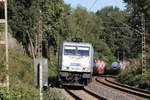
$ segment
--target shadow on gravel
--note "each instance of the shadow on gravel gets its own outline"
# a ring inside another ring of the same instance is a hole
[[[84,87],[82,86],[63,86],[63,88],[66,88],[70,90],[83,90]]]
[[[61,88],[59,87],[58,86],[57,78],[56,77],[49,77],[48,80],[48,85],[50,85],[52,87]],[[62,88],[65,88],[75,90],[81,90],[85,87],[81,86],[75,86],[71,85],[73,86],[69,85],[62,85],[61,89]]]
[[[55,77],[48,77],[48,85],[50,85],[52,87],[58,87],[57,84],[57,78]]]

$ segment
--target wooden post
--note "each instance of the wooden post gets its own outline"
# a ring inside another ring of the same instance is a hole
[[[39,74],[40,77],[40,83],[39,81],[40,85],[40,100],[44,99],[43,98],[42,89],[43,85],[42,80],[42,60],[40,63],[40,69],[39,67],[40,71],[40,74],[39,72],[40,75]]]
[[[6,56],[5,60],[5,64],[6,70],[5,68],[6,72],[6,75],[5,73],[6,77],[6,83],[3,83],[3,87],[6,87],[7,89],[8,94],[9,92],[9,69],[8,56],[8,31],[7,18],[7,0],[0,0],[0,2],[4,3],[4,9],[5,13],[4,16],[5,18],[0,20],[0,23],[4,23],[5,25],[5,41],[2,41],[1,44],[5,45],[5,56]]]
[[[39,41],[38,44],[38,58],[42,58],[42,35],[41,31],[42,27],[42,21],[40,20],[42,20],[41,16],[42,18],[42,13],[40,9],[39,16],[39,28],[38,41]]]
[[[141,14],[141,18],[142,32],[142,74],[146,72],[146,46],[145,33],[145,24],[144,13]]]
[[[40,9],[39,16],[39,29],[38,40],[39,38],[38,43],[38,58],[42,58],[42,32],[41,34],[42,30],[41,32],[42,28],[42,21],[40,20],[42,20],[41,16],[42,18],[42,13]],[[42,60],[40,63],[40,74],[39,72],[40,76],[39,74],[40,78],[40,83],[39,81],[40,85],[40,100],[44,99],[43,98],[42,90],[43,86],[42,79],[42,71],[43,73],[42,68]]]
[[[8,31],[7,18],[7,0],[5,0],[4,4],[5,12],[5,34],[6,48],[6,80],[7,88],[7,92],[9,92],[9,71],[8,58]]]

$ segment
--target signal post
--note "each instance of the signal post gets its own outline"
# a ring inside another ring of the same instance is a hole
[[[7,92],[9,92],[9,74],[8,69],[9,71],[8,57],[8,32],[7,17],[7,0],[0,0],[0,3],[3,3],[4,5],[4,19],[0,19],[0,23],[3,24],[5,24],[5,28],[4,31],[5,35],[5,39],[4,40],[0,40],[0,45],[4,45],[5,47],[5,73],[6,71],[5,76],[6,76],[5,81],[4,83],[0,83],[0,87],[6,87],[7,88]]]

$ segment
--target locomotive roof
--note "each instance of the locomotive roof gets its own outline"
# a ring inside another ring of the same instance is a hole
[[[92,46],[91,43],[79,42],[65,42],[67,41],[63,42],[63,45],[71,45],[84,46]]]

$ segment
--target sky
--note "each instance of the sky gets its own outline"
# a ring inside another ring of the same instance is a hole
[[[114,6],[115,8],[115,6],[121,9],[122,10],[124,10],[126,5],[127,4],[123,3],[123,0],[65,0],[63,1],[67,4],[71,4],[71,7],[74,8],[75,8],[80,5],[80,6],[84,7],[89,11],[97,12],[95,11],[100,10],[103,8],[107,6]]]

